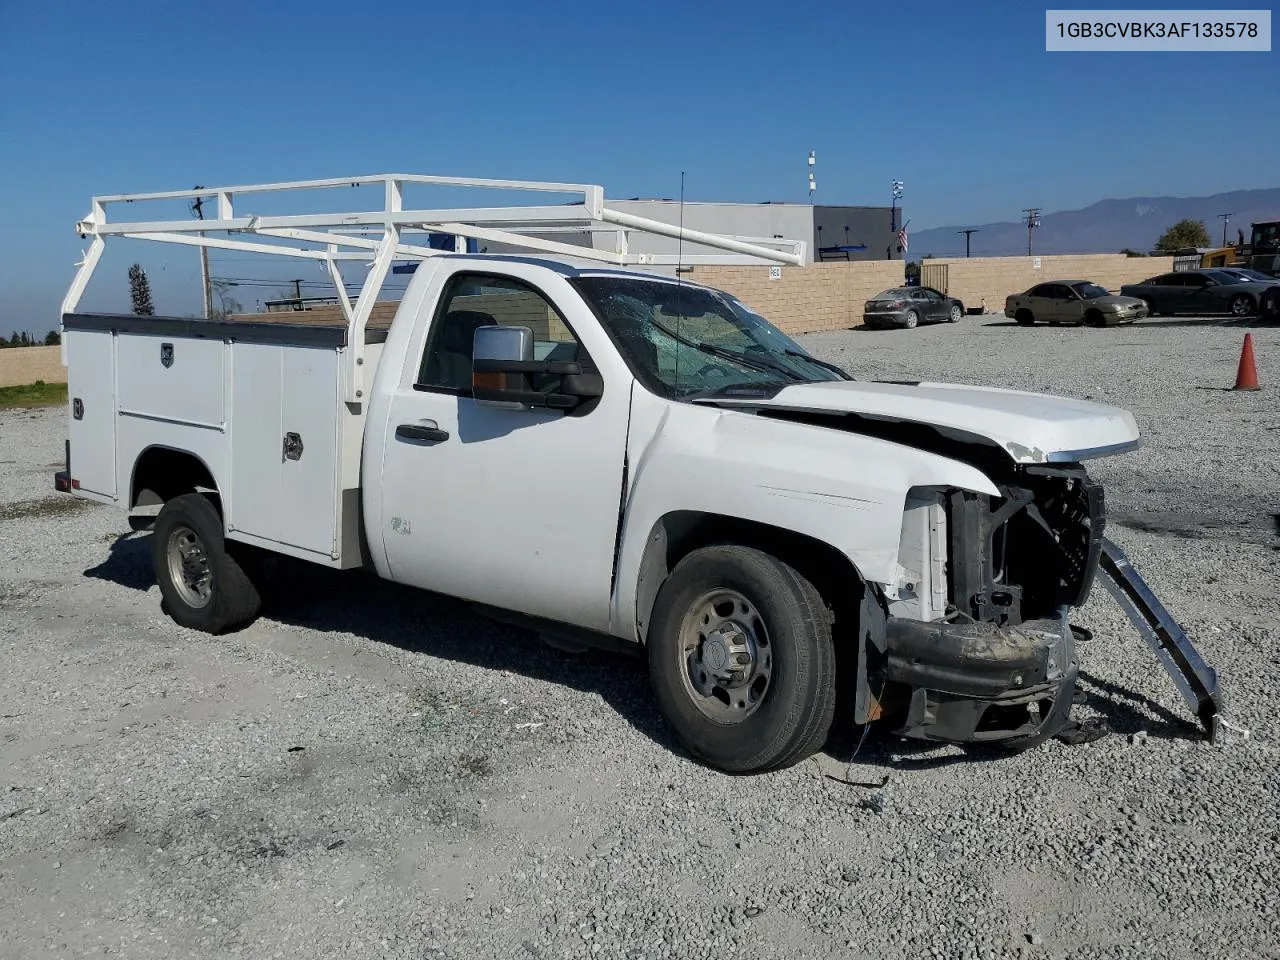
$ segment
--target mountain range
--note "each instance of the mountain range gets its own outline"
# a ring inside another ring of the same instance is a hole
[[[1243,231],[1247,243],[1252,221],[1280,219],[1280,187],[1226,192],[1203,197],[1144,197],[1104,200],[1082,209],[1040,214],[1041,225],[1034,230],[1033,253],[1042,254],[1115,253],[1127,248],[1145,253],[1151,251],[1160,235],[1177,221],[1187,218],[1203,221],[1214,246],[1222,241],[1222,222],[1218,215],[1228,213],[1232,215],[1227,227],[1227,243],[1237,243],[1237,230]],[[965,256],[965,238],[959,230],[977,228],[970,241],[970,256],[1026,255],[1027,251],[1027,228],[1024,220],[983,224],[961,224],[922,230],[910,234],[908,260],[926,256]]]

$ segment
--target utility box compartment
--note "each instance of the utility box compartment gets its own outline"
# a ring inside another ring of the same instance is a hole
[[[244,533],[328,555],[335,555],[341,498],[338,477],[340,371],[337,350],[313,347],[257,343],[235,343],[232,348],[232,408],[236,413],[231,455],[231,495],[228,512],[229,532]]]
[[[132,315],[80,314],[64,316],[71,394],[71,477],[89,497],[138,506],[139,479],[157,456],[192,458],[220,498],[226,537],[331,566],[346,567],[361,565],[358,481],[364,415],[342,401],[347,326],[282,322],[226,322]]]
[[[111,330],[70,330],[65,334],[68,365],[69,438],[71,450],[70,477],[79,492],[99,498],[115,499],[117,490],[117,451],[115,337]]]

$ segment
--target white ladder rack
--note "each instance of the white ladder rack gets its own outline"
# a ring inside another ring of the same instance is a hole
[[[107,237],[119,236],[160,242],[316,260],[325,263],[348,327],[346,402],[360,403],[364,396],[365,327],[394,260],[421,259],[465,250],[468,238],[554,255],[624,266],[724,263],[805,265],[806,243],[796,240],[727,236],[681,227],[610,208],[599,185],[385,173],[371,176],[199,188],[193,190],[94,196],[90,212],[75,228],[83,238],[92,238],[62,304],[62,316],[74,313],[101,257]],[[359,187],[383,184],[383,204],[376,210],[285,215],[237,214],[236,204],[247,195]],[[579,195],[582,199],[565,204],[451,209],[403,209],[404,187],[411,184]],[[108,205],[177,200],[216,201],[216,218],[112,222],[107,215]],[[630,232],[654,234],[729,253],[659,254],[629,252]],[[355,303],[351,303],[338,265],[343,260],[371,261]],[[545,234],[613,232],[613,250],[548,240]],[[429,233],[455,236],[455,252],[409,243],[406,238]],[[239,239],[244,235],[268,238],[271,242]]]

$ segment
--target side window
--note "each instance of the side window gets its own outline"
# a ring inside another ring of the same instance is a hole
[[[1051,285],[1046,284],[1042,284],[1034,287],[1026,294],[1030,297],[1035,297],[1039,298],[1043,297],[1047,297],[1051,295]]]
[[[536,289],[514,278],[475,274],[459,274],[448,283],[436,312],[419,369],[416,387],[469,394],[472,386],[472,350],[475,331],[480,327],[496,325],[529,327],[533,331],[535,360],[572,361],[579,358],[579,344],[559,310]]]

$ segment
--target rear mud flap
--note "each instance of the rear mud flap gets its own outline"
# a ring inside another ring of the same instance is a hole
[[[1228,723],[1220,715],[1222,705],[1217,672],[1206,664],[1182,628],[1162,605],[1122,551],[1113,543],[1103,537],[1099,568],[1103,585],[1124,611],[1170,675],[1190,708],[1204,727],[1210,742],[1217,742],[1223,726],[1239,729]]]

